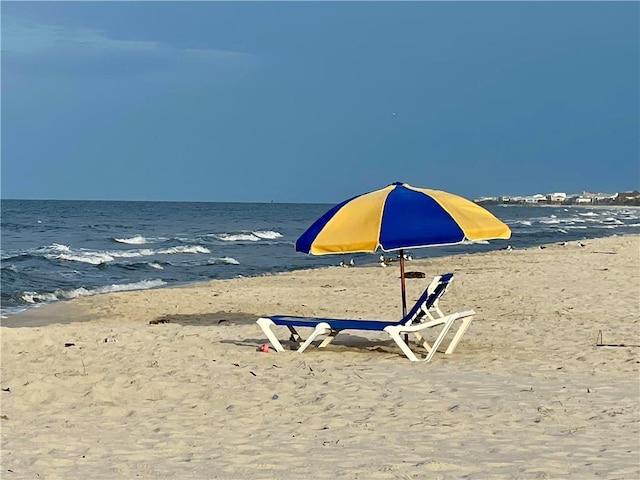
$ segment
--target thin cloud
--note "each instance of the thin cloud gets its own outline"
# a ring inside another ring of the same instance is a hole
[[[85,76],[112,74],[123,75],[165,71],[169,72],[178,69],[213,71],[219,72],[222,68],[234,68],[247,63],[251,56],[245,53],[223,50],[191,48],[176,48],[160,42],[110,38],[105,32],[88,29],[41,24],[19,18],[3,16],[2,21],[2,40],[1,45],[3,69],[6,73],[27,74],[33,73],[66,74],[77,74]]]

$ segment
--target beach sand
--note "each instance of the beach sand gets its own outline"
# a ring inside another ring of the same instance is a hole
[[[383,333],[344,332],[326,349],[264,353],[256,350],[267,341],[255,321],[263,313],[389,319],[400,318],[401,302],[397,265],[322,268],[275,275],[214,281],[181,287],[93,296],[39,308],[3,320],[1,339],[1,479],[169,478],[176,479],[316,479],[577,478],[635,479],[640,477],[640,324],[640,235],[627,235],[559,245],[408,261],[407,270],[426,272],[427,278],[406,280],[410,305],[435,274],[455,272],[452,287],[439,304],[446,313],[474,309],[478,314],[453,355],[436,354],[431,362],[410,362]],[[601,343],[624,346],[596,346],[601,334]]]

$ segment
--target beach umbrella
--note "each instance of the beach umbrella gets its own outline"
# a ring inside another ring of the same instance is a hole
[[[405,183],[396,182],[383,188],[355,196],[334,206],[313,223],[296,241],[296,251],[317,255],[384,251],[382,252],[399,251],[399,256],[403,317],[406,313],[406,301],[404,259],[404,250],[429,246],[450,245],[470,241],[510,238],[511,233],[509,227],[484,208],[460,196],[440,190],[415,187]]]

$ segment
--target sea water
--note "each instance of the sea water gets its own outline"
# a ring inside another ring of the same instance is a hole
[[[0,256],[1,265],[1,314],[5,316],[45,303],[116,291],[147,289],[209,280],[247,276],[340,264],[353,258],[356,266],[377,263],[381,253],[313,256],[296,252],[294,247],[297,237],[332,205],[317,204],[66,201],[2,200]],[[625,233],[640,233],[640,208],[612,206],[498,206],[486,207],[512,228],[512,239],[410,250],[413,258],[420,258],[492,250],[511,245],[514,249],[555,242],[577,242],[586,239]]]

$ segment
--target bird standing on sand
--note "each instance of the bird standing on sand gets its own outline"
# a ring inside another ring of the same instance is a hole
[[[340,262],[340,266],[343,267],[347,267],[354,266],[355,264],[355,262],[353,258],[351,258],[348,263],[347,263],[343,261]]]
[[[390,257],[384,257],[384,255],[380,255],[379,260],[380,258],[381,266],[387,266],[394,261],[394,259]]]

